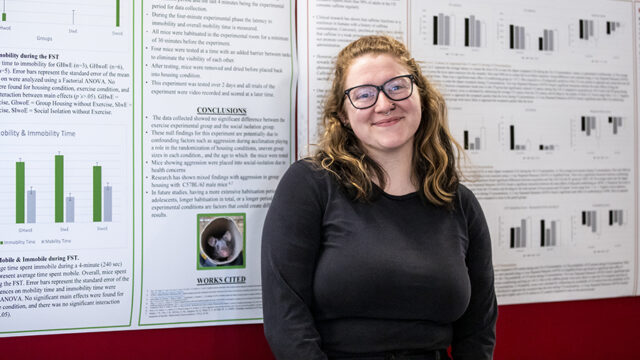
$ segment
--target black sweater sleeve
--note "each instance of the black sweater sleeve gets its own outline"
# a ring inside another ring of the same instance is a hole
[[[462,360],[471,359],[475,360],[486,359],[492,359],[495,342],[495,328],[498,310],[494,287],[494,276],[492,262],[490,237],[488,227],[482,210],[475,196],[464,186],[460,184],[459,199],[461,208],[467,223],[469,243],[466,258],[466,262],[471,285],[471,296],[469,304],[463,316],[454,323],[454,336],[452,346],[453,360]]]
[[[262,287],[265,334],[272,351],[278,359],[327,359],[321,349],[321,338],[315,327],[311,309],[313,301],[313,277],[322,237],[323,196],[317,180],[318,172],[312,170],[309,165],[300,161],[293,164],[283,176],[277,188],[265,220],[262,237]]]

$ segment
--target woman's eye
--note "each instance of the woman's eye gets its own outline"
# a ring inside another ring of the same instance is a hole
[[[370,91],[360,91],[355,93],[355,99],[358,100],[363,100],[368,99],[373,96],[374,96],[374,93]]]

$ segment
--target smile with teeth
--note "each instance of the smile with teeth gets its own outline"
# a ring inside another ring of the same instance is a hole
[[[377,121],[372,123],[372,126],[390,126],[395,124],[402,119],[400,118],[402,117],[390,117],[392,118],[388,118]]]

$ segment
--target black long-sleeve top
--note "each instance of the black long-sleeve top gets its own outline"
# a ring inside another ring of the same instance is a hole
[[[264,325],[265,335],[277,359],[325,359],[336,353],[369,353],[415,349],[429,350],[444,349],[451,345],[454,359],[491,359],[495,341],[495,326],[497,315],[489,232],[481,207],[472,193],[464,185],[459,185],[452,210],[427,203],[416,193],[399,196],[388,195],[378,188],[372,202],[353,201],[347,196],[332,175],[303,160],[293,164],[281,179],[265,221],[262,240],[262,274]]]

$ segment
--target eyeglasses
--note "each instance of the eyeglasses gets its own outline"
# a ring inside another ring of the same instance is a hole
[[[413,88],[414,76],[410,74],[408,75],[403,75],[391,78],[380,86],[374,85],[359,85],[345,90],[345,94],[353,106],[357,109],[366,109],[373,106],[377,102],[380,91],[382,91],[390,100],[399,101],[409,98],[412,94]]]

